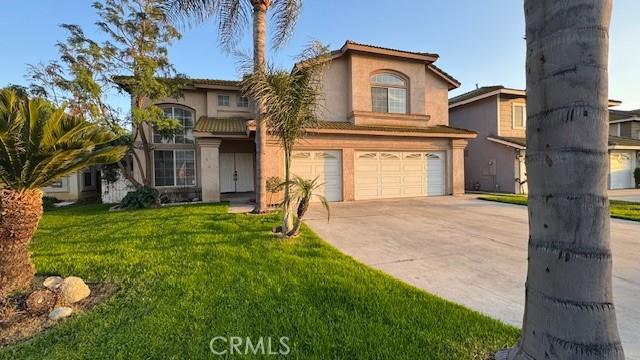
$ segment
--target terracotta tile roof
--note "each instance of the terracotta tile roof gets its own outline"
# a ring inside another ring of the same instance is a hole
[[[194,131],[199,132],[206,132],[214,134],[227,135],[247,135],[247,123],[251,119],[239,118],[220,118],[201,116],[195,124]]]
[[[476,132],[464,129],[441,125],[438,125],[424,128],[412,127],[401,127],[381,126],[359,125],[355,125],[350,122],[319,121],[318,126],[319,129],[349,130],[354,131],[374,131],[391,132],[414,133],[436,133],[451,134],[470,135],[477,134]]]
[[[608,142],[609,146],[636,146],[640,147],[640,140],[636,139],[626,138],[614,136],[609,136]],[[514,137],[490,136],[490,137],[524,147],[526,147],[526,138]]]
[[[183,81],[186,86],[195,86],[200,85],[217,86],[239,88],[240,86],[240,81],[234,80],[211,79],[199,78],[183,78],[177,77],[175,78],[159,78],[162,80],[170,82],[173,81]],[[114,76],[113,81],[125,90],[128,91],[128,87],[132,79],[132,76],[122,76]]]
[[[382,50],[392,51],[410,54],[434,57],[438,58],[440,56],[439,55],[435,53],[421,52],[410,51],[391,48],[361,43],[352,40],[348,40],[347,39],[346,44],[350,44],[359,46],[363,46]]]
[[[356,133],[360,132],[364,133],[369,132],[388,132],[392,133],[437,134],[462,135],[477,135],[477,132],[469,130],[442,125],[437,125],[425,128],[396,126],[398,127],[386,126],[354,125],[350,122],[318,121],[317,126],[309,129],[312,133],[315,130],[333,130],[354,132]],[[251,128],[255,128],[255,124],[251,119],[247,125]]]

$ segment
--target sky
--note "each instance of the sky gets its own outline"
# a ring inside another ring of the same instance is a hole
[[[268,61],[276,65],[288,68],[293,64],[296,55],[312,40],[319,40],[334,49],[340,48],[346,40],[404,50],[437,53],[440,57],[436,64],[459,80],[463,85],[449,94],[454,96],[479,86],[502,85],[513,88],[525,88],[524,62],[525,50],[523,0],[451,0],[441,1],[419,0],[304,0],[304,7],[293,36],[286,46],[276,51],[268,51]],[[88,36],[100,39],[101,35],[94,24],[97,18],[91,6],[92,0],[2,0],[0,11],[0,50],[0,87],[9,84],[27,84],[24,75],[28,64],[35,64],[57,58],[55,42],[64,39],[64,33],[58,26],[64,22],[81,25]],[[636,19],[640,9],[640,0],[614,0],[613,16],[610,34],[610,97],[624,102],[618,109],[640,109],[640,22]],[[229,79],[238,79],[237,61],[219,48],[217,41],[217,29],[213,20],[200,26],[182,30],[184,36],[170,47],[170,57],[178,71],[191,77]],[[113,96],[109,101],[126,112],[130,103],[125,96]],[[251,44],[250,31],[246,31],[239,48],[249,52]]]

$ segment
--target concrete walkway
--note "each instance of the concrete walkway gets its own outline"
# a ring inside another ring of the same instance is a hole
[[[471,196],[461,198],[447,197],[337,203],[332,205],[331,222],[327,223],[323,210],[318,205],[311,208],[306,223],[324,239],[342,251],[367,264],[415,286],[513,325],[520,327],[524,310],[524,283],[526,278],[528,225],[526,207],[478,200]],[[627,358],[640,360],[640,223],[612,219],[612,245],[614,256],[614,295],[621,335]]]

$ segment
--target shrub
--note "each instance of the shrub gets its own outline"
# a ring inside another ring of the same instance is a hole
[[[44,196],[42,200],[43,202],[43,210],[45,211],[49,211],[55,208],[54,204],[61,202],[60,200],[54,197]]]
[[[635,184],[637,188],[640,187],[640,168],[636,168],[634,171]]]
[[[119,207],[131,210],[134,209],[139,209],[148,208],[153,206],[157,206],[159,203],[160,194],[159,191],[153,188],[146,186],[138,190],[129,192],[122,200]]]

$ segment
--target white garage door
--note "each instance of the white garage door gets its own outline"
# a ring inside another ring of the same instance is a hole
[[[612,151],[610,154],[610,189],[619,189],[632,188],[634,187],[633,168],[633,153]]]
[[[428,196],[445,195],[445,171],[444,152],[394,152],[372,151],[361,151],[355,153],[355,196],[356,200],[402,197]]]
[[[318,193],[322,195],[329,201],[341,201],[342,197],[342,191],[341,152],[334,150],[325,150],[321,151],[293,151],[292,156],[291,173],[306,179],[314,179],[318,176],[318,181],[324,184],[318,189]]]

